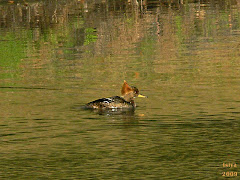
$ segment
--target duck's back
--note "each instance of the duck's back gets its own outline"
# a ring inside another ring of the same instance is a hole
[[[134,106],[135,105],[130,102],[125,101],[122,97],[117,96],[113,96],[115,97],[105,98],[99,99],[88,103],[88,104],[85,105],[86,108],[99,109],[105,109],[122,108],[133,108]]]

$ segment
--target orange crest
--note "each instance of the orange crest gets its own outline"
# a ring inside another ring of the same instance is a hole
[[[124,79],[124,83],[121,90],[121,94],[124,95],[133,90],[132,89],[129,85],[128,85],[126,81]]]

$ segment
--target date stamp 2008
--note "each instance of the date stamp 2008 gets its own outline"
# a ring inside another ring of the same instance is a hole
[[[230,169],[234,168],[234,170],[236,169],[237,168],[237,164],[235,163],[223,163],[223,168],[227,168],[227,171],[223,171],[222,174],[222,176],[227,177],[234,177],[238,176],[238,172],[236,171],[233,171],[233,170],[231,171]]]

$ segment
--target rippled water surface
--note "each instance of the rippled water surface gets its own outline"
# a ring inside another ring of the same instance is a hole
[[[0,179],[225,179],[228,175],[234,179],[239,177],[240,115],[240,1],[170,1],[124,1],[92,1],[62,0],[30,2],[22,1],[0,1],[0,132],[1,139],[0,144],[1,159],[0,164]],[[138,87],[141,93],[149,97],[136,99],[137,107],[135,111],[115,112],[100,112],[85,110],[79,108],[86,103],[99,98],[119,95],[123,80],[134,86]]]

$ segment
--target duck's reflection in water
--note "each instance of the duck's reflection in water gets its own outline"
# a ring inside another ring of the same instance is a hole
[[[112,116],[121,115],[130,116],[134,116],[135,108],[115,108],[113,109],[88,109],[88,111],[91,111],[100,115],[105,115]]]

